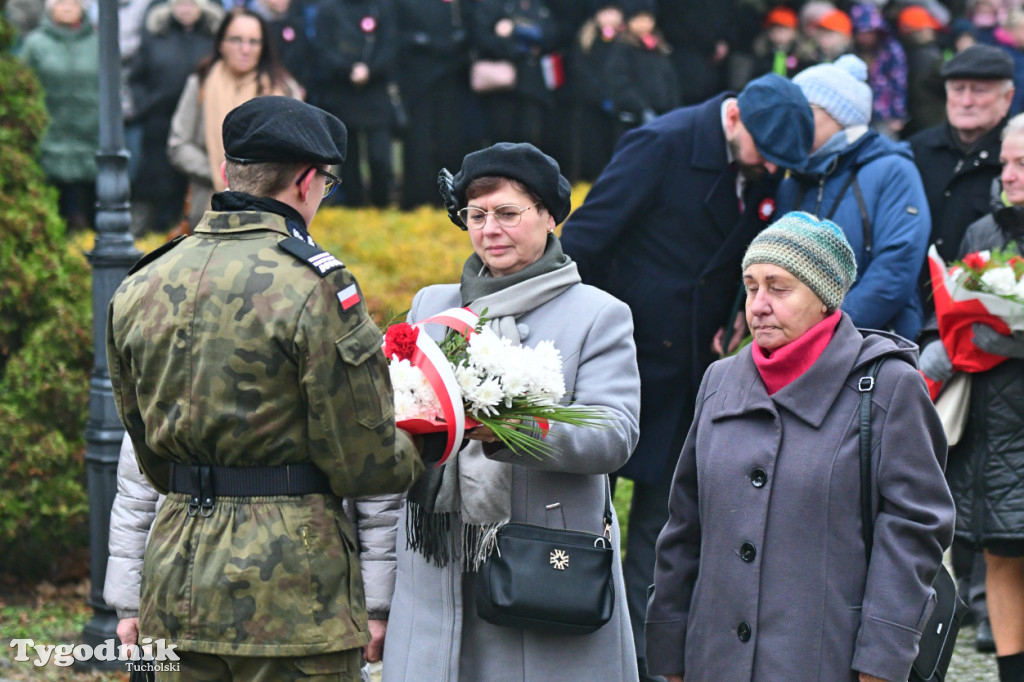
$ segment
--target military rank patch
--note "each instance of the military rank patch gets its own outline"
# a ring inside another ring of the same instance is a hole
[[[331,254],[317,247],[309,245],[306,241],[295,237],[288,237],[279,242],[279,246],[307,264],[323,277],[336,269],[344,268],[344,264]]]
[[[343,311],[347,311],[360,302],[361,298],[356,284],[352,284],[337,293],[337,297],[342,307]]]

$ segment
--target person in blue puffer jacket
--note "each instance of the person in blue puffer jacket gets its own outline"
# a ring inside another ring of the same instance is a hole
[[[857,327],[893,331],[913,341],[923,324],[922,304],[916,282],[925,258],[932,221],[923,185],[908,144],[890,141],[869,128],[872,111],[872,92],[866,83],[867,67],[861,59],[847,54],[833,63],[810,67],[793,78],[811,104],[815,122],[815,137],[811,153],[802,167],[793,170],[778,188],[776,216],[798,209],[831,220],[841,226],[857,257],[857,278],[843,305]]]

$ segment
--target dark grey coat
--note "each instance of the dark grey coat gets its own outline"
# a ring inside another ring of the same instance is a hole
[[[658,539],[655,590],[647,615],[646,650],[650,672],[685,675],[687,682],[738,682],[742,680],[855,681],[859,670],[888,680],[906,680],[934,599],[930,585],[952,536],[954,508],[942,471],[946,450],[945,436],[916,365],[917,347],[900,338],[857,330],[845,313],[833,338],[813,367],[769,398],[748,348],[736,356],[714,363],[705,375],[697,401],[696,414],[673,480],[669,520]],[[870,568],[866,565],[859,501],[858,383],[871,359],[885,357],[873,396],[873,473],[876,518]]]

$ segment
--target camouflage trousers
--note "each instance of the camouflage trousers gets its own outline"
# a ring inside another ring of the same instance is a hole
[[[252,657],[230,656],[177,651],[180,661],[180,670],[171,672],[158,671],[155,676],[157,682],[227,682],[234,680],[249,682],[290,682],[299,680],[311,682],[360,682],[363,662],[361,648],[304,657]]]

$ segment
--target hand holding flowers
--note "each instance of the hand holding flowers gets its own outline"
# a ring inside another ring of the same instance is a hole
[[[1005,249],[971,253],[947,268],[933,245],[929,252],[929,265],[940,337],[955,370],[967,372],[987,371],[1005,360],[1007,356],[985,351],[987,332],[977,333],[977,329],[983,326],[1004,337],[1008,337],[1014,331],[1024,331],[1024,261],[1012,243]],[[933,400],[938,394],[943,384],[926,378]]]
[[[517,345],[498,336],[484,325],[484,321],[466,310],[452,309],[415,325],[403,323],[392,325],[386,330],[384,345],[395,394],[396,421],[399,427],[418,433],[447,430],[449,434],[448,455],[463,436],[488,441],[492,437],[509,448],[537,457],[555,455],[556,447],[545,439],[551,422],[600,427],[609,417],[603,409],[559,404],[565,392],[561,355],[551,341],[542,341],[532,348]],[[438,346],[422,332],[421,325],[438,322],[453,327]],[[488,428],[468,433],[453,423],[460,420],[468,427],[482,425]]]

